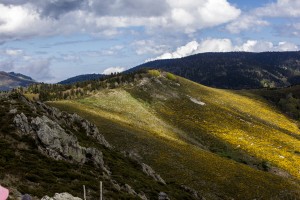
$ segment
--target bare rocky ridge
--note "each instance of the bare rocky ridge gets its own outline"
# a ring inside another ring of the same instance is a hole
[[[87,148],[80,146],[75,135],[67,134],[63,128],[56,122],[50,119],[46,116],[38,117],[28,120],[25,114],[21,113],[16,115],[14,119],[14,122],[18,128],[19,127],[22,133],[31,135],[36,141],[39,145],[39,150],[44,154],[54,159],[59,160],[63,160],[72,161],[83,164],[90,160],[97,166],[101,168],[106,171],[108,170],[104,166],[103,156],[101,152],[94,148]]]

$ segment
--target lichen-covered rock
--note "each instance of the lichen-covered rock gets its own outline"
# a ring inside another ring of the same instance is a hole
[[[92,123],[76,114],[69,114],[65,112],[62,112],[58,109],[47,105],[41,102],[32,102],[28,100],[22,96],[21,100],[35,112],[37,110],[41,111],[47,116],[56,122],[61,125],[65,125],[66,124],[71,128],[78,126],[84,130],[85,130],[86,135],[95,139],[101,144],[106,147],[111,149],[112,147],[106,140],[103,135],[99,132],[98,128]]]
[[[82,200],[81,198],[72,196],[71,194],[67,193],[57,193],[53,196],[55,197],[44,196],[41,200]]]
[[[49,156],[55,159],[59,160],[63,159],[67,160],[71,160],[80,163],[84,163],[88,161],[92,161],[96,165],[100,167],[104,168],[104,164],[102,152],[94,148],[89,148],[81,147],[78,142],[76,136],[69,134],[67,134],[63,128],[57,123],[45,116],[37,117],[31,120],[31,124],[32,128],[36,133],[39,140],[42,146],[40,149]]]
[[[14,118],[14,120],[13,120],[17,128],[18,127],[20,129],[23,134],[29,134],[30,130],[30,128],[27,117],[26,116],[24,113],[20,113],[22,114],[17,114]]]
[[[158,174],[149,166],[144,163],[141,163],[142,168],[143,172],[147,174],[147,175],[151,177],[158,182],[163,183],[161,184],[166,184],[166,182],[161,178],[159,174]]]
[[[85,156],[83,156],[83,150],[79,145],[76,138],[72,135],[68,135],[61,127],[61,126],[56,123],[45,116],[40,117],[42,118],[38,117],[34,118],[31,122],[32,127],[34,131],[36,131],[38,137],[43,146],[47,149],[48,149],[52,150],[58,154],[55,158],[59,158],[59,154],[66,158],[70,157],[71,158],[75,161],[80,163],[85,162]]]

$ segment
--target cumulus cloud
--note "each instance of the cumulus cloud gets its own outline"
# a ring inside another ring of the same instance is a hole
[[[16,39],[20,39],[35,35],[48,35],[58,31],[55,26],[57,23],[49,19],[41,19],[39,13],[33,10],[29,7],[23,6],[6,6],[0,3],[0,36],[1,40]]]
[[[103,74],[110,75],[111,73],[115,73],[115,72],[119,73],[124,71],[125,69],[125,67],[111,67],[106,69],[101,73]]]
[[[0,3],[7,6],[17,6],[21,5],[23,6],[30,7],[36,11],[42,16],[44,17],[59,18],[59,16],[72,11],[75,10],[79,9],[84,6],[85,1],[83,0],[46,0],[42,1],[30,0],[1,0]]]
[[[168,46],[166,45],[161,45],[156,43],[152,40],[139,40],[134,42],[133,41],[132,46],[136,47],[135,48],[135,52],[136,50],[137,55],[152,54],[160,54],[164,52],[168,49]]]
[[[115,36],[121,33],[118,29],[131,27],[142,26],[148,29],[170,29],[187,33],[194,32],[201,29],[220,25],[231,21],[235,19],[240,15],[241,11],[237,8],[233,6],[226,0],[200,0],[196,1],[190,0],[181,1],[175,0],[145,0],[141,1],[129,0],[125,0],[121,1],[117,0],[48,0],[41,1],[29,0],[0,0],[0,34],[1,38],[9,39],[22,38],[36,35],[40,36],[60,34],[66,34],[76,32],[83,32],[98,35]]]
[[[149,59],[145,62],[150,61],[164,59],[168,59],[179,58],[199,53],[210,52],[227,52],[238,51],[253,52],[276,51],[295,51],[299,50],[298,46],[292,43],[288,42],[280,42],[276,45],[271,42],[267,41],[248,40],[242,44],[234,45],[230,39],[207,39],[200,42],[192,41],[183,46],[179,47],[173,52],[168,52],[161,55],[155,58]]]
[[[255,29],[254,30],[258,29],[258,27],[261,27],[270,25],[270,23],[264,18],[276,18],[280,17],[299,18],[300,16],[300,1],[294,0],[277,0],[276,2],[270,3],[258,8],[256,8],[248,12],[243,14],[241,17],[237,18],[232,22],[227,25],[226,28],[229,32],[234,33],[239,33],[243,31]],[[282,25],[281,30],[283,26]]]
[[[168,52],[161,55],[154,59],[150,59],[146,61],[154,60],[165,59],[175,58],[179,58],[194,54],[196,51],[199,45],[200,44],[196,41],[191,41],[185,45],[177,48],[177,50],[173,52]]]
[[[258,27],[261,27],[271,25],[265,20],[259,19],[258,17],[251,15],[244,15],[239,18],[231,23],[229,23],[226,27],[227,30],[232,33],[239,33],[246,30],[253,29],[258,29]]]
[[[187,44],[177,48],[176,51],[172,52],[167,52],[155,58],[153,58],[146,61],[164,59],[179,58],[191,55],[198,53],[209,52],[220,52],[233,51],[234,48],[230,39],[208,39],[200,42],[200,43],[196,41],[192,41],[188,43]]]
[[[115,0],[88,0],[88,7],[98,15],[103,16],[160,16],[164,14],[169,8],[169,6],[166,1],[158,0],[145,0],[141,1],[131,0],[121,0],[123,1]]]
[[[41,81],[50,81],[54,78],[53,77],[51,74],[50,66],[51,64],[51,60],[49,59],[32,59],[20,66],[16,66],[14,67],[14,71],[16,71],[19,73],[29,74],[33,79]]]
[[[53,78],[50,66],[51,68],[51,63],[52,59],[50,58],[36,57],[34,58],[30,56],[26,55],[26,54],[23,50],[15,49],[7,49],[0,52],[4,55],[0,61],[0,71],[4,71],[8,72],[12,71],[20,73],[27,75],[29,75],[36,80],[41,81],[51,81],[54,77]]]
[[[274,3],[270,3],[263,7],[258,8],[254,11],[256,15],[260,16],[277,17],[300,17],[300,1],[294,0],[276,0],[278,1]]]

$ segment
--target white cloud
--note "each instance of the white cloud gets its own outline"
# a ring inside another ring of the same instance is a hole
[[[1,4],[0,5],[0,14],[1,12],[0,19],[0,36],[4,37],[5,38],[24,37],[35,34],[39,34],[39,32],[43,32],[48,30],[49,29],[44,30],[43,28],[45,27],[43,23],[50,25],[52,24],[48,24],[46,19],[44,22],[39,19],[39,14],[36,12],[27,7],[23,6],[5,6]]]
[[[29,75],[34,79],[38,81],[51,81],[53,78],[50,67],[51,65],[51,59],[45,58],[23,58],[23,56],[19,56],[18,58],[11,59],[7,59],[3,61],[0,62],[0,70],[7,71],[13,71],[19,73],[26,74],[24,75]]]
[[[169,52],[165,53],[158,57],[146,60],[146,62],[149,61],[163,59],[168,59],[179,58],[199,53],[210,52],[226,52],[239,51],[254,52],[277,51],[295,51],[299,50],[298,46],[292,43],[288,42],[280,42],[276,45],[269,41],[265,41],[249,40],[239,45],[234,45],[230,39],[207,39],[200,42],[192,41],[183,46],[179,47],[173,52]]]
[[[232,45],[231,40],[227,39],[206,39],[208,40],[204,40],[199,43],[196,41],[192,41],[183,46],[177,48],[176,51],[172,52],[167,52],[158,57],[147,60],[146,61],[156,60],[163,59],[179,58],[191,55],[198,53],[207,52],[222,52],[231,51],[234,49]]]
[[[212,0],[197,0],[199,1],[189,0],[182,1],[174,0],[167,0],[170,6],[170,15],[166,15],[164,19],[167,27],[168,26],[176,28],[181,27],[187,33],[195,32],[197,30],[220,25],[231,21],[235,19],[240,15],[241,11],[233,6],[229,4],[227,0],[218,0],[220,1]]]
[[[8,49],[4,51],[5,54],[9,56],[18,56],[22,54],[23,54],[23,50],[17,49]]]
[[[242,31],[248,30],[251,29],[257,29],[260,27],[269,25],[269,22],[266,21],[258,18],[256,16],[250,15],[243,15],[236,20],[226,25],[226,28],[229,32],[234,33],[239,33]]]
[[[181,47],[178,47],[176,51],[170,53],[170,52],[165,53],[158,57],[154,59],[150,59],[146,61],[161,59],[179,58],[187,56],[193,54],[197,49],[199,45],[199,43],[195,41],[192,41]]]
[[[276,2],[270,3],[258,8],[252,10],[247,13],[244,13],[241,17],[237,18],[232,22],[227,25],[226,28],[229,32],[234,33],[240,33],[240,32],[253,29],[256,30],[260,27],[267,26],[271,24],[263,18],[271,18],[269,17],[277,18],[281,17],[298,18],[300,17],[300,1],[298,0],[277,0]],[[295,35],[293,33],[289,35]],[[281,28],[284,27],[283,25]]]
[[[146,0],[142,1],[128,0],[121,1],[115,0],[105,0],[101,1],[91,0],[86,1],[80,0],[71,0],[51,1],[53,0],[37,1],[29,0],[9,1],[5,0],[0,2],[0,36],[3,40],[16,39],[21,39],[25,37],[38,36],[45,36],[59,34],[67,34],[76,32],[80,32],[109,37],[114,37],[123,33],[119,28],[124,28],[142,26],[148,29],[171,29],[180,32],[189,33],[209,27],[217,26],[231,21],[235,19],[240,15],[241,11],[232,5],[226,0],[185,0],[184,3],[177,0]]]
[[[49,59],[39,58],[41,59],[33,59],[23,65],[19,66],[15,66],[15,69],[13,69],[19,73],[29,74],[33,79],[41,81],[49,81],[53,79],[53,77],[51,74],[50,66],[51,64],[51,60]]]
[[[111,73],[115,73],[115,72],[119,73],[124,71],[125,69],[125,67],[111,67],[106,69],[101,73],[103,74],[110,75]]]
[[[277,50],[280,51],[297,51],[299,50],[298,46],[292,43],[288,42],[280,42],[277,47]]]
[[[134,47],[137,54],[138,55],[151,54],[158,55],[156,54],[161,54],[167,50],[168,48],[168,46],[166,45],[161,45],[156,43],[152,40],[139,40],[132,43],[132,44]]]
[[[225,52],[232,51],[234,47],[233,48],[232,43],[230,39],[208,39],[200,42],[196,50],[196,53],[211,52]]]
[[[296,0],[277,0],[277,2],[268,4],[266,6],[255,9],[254,13],[258,16],[279,17],[300,17],[300,1]]]
[[[198,13],[202,22],[206,22],[208,26],[213,25],[217,25],[225,23],[232,20],[236,18],[240,15],[241,11],[232,6],[225,0],[218,0],[220,1],[213,0],[210,0],[203,2],[204,4],[202,7],[200,3],[197,9]]]

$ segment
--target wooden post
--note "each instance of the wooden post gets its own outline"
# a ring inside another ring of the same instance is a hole
[[[84,196],[84,200],[86,200],[86,192],[85,185],[83,185]]]
[[[102,200],[103,193],[102,188],[102,181],[100,181],[100,200]]]

